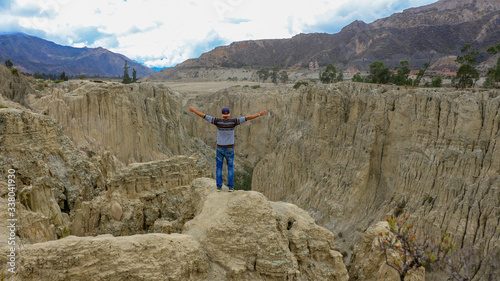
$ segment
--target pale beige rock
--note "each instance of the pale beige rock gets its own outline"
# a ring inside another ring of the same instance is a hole
[[[172,91],[160,83],[136,83],[127,85],[111,82],[97,83],[86,81],[67,81],[42,91],[43,98],[30,97],[30,105],[36,112],[41,112],[57,120],[63,127],[67,136],[79,147],[83,148],[91,154],[99,154],[104,150],[112,152],[118,162],[125,164],[166,159],[175,155],[190,155],[195,152],[201,151],[208,153],[209,149],[204,144],[197,142],[189,136],[180,119],[187,109],[183,111],[180,106],[182,94]]]
[[[112,234],[116,236],[130,235],[155,231],[167,233],[179,232],[185,222],[194,217],[200,198],[198,186],[192,183],[196,178],[211,176],[210,169],[202,156],[194,155],[190,157],[184,156],[178,156],[167,159],[143,163],[134,163],[117,172],[115,176],[109,179],[106,186],[107,192],[91,201],[86,201],[76,206],[74,219],[71,228],[71,234],[81,236],[104,234]],[[170,222],[168,227],[156,222],[157,220]]]
[[[110,212],[111,210],[111,216],[113,219],[118,221],[121,220],[122,215],[123,211],[121,206],[119,203],[115,202],[114,201],[111,205]]]
[[[146,234],[123,237],[115,237],[108,235],[93,237],[79,237],[71,236],[58,240],[26,246],[22,251],[21,256],[18,261],[19,267],[17,273],[11,280],[145,280],[206,280],[208,271],[209,263],[208,257],[203,251],[198,242],[188,235],[174,234]]]
[[[92,161],[74,147],[72,142],[67,138],[61,128],[54,120],[42,115],[33,113],[23,108],[10,108],[0,109],[0,168],[2,181],[6,180],[8,169],[15,169],[16,198],[19,211],[21,211],[21,204],[26,207],[27,215],[19,218],[28,221],[19,223],[28,227],[18,233],[27,241],[34,242],[45,241],[54,237],[53,232],[49,226],[53,225],[58,235],[69,228],[71,211],[78,200],[91,199],[104,188],[104,180],[99,169],[99,164]],[[36,231],[35,224],[40,226],[40,232]]]
[[[226,192],[218,193],[213,188],[215,181],[211,180],[211,191],[206,200],[200,213],[192,220],[185,224],[183,233],[191,235],[198,240],[213,262],[223,269],[226,273],[221,280],[282,280],[288,278],[294,280],[348,280],[348,276],[340,254],[335,249],[333,238],[333,234],[324,228],[317,226],[309,215],[304,211],[290,204],[277,202],[271,204],[261,193],[238,191],[231,193]],[[218,271],[213,271],[209,274],[216,275]]]
[[[27,103],[28,95],[36,93],[35,92],[30,85],[27,79],[24,78],[22,74],[17,75],[13,75],[10,69],[2,64],[0,67],[0,95],[3,96],[7,99],[25,106]]]
[[[350,83],[317,86],[291,91],[284,97],[282,110],[272,117],[282,115],[281,122],[275,127],[270,149],[254,169],[252,189],[261,192],[271,200],[283,200],[311,210],[317,222],[335,232],[343,232],[346,242],[338,241],[341,249],[347,250],[350,245],[357,244],[364,231],[372,222],[381,220],[388,214],[394,214],[399,204],[404,206],[403,211],[418,219],[420,228],[435,226],[435,234],[447,230],[461,246],[483,245],[485,254],[492,251],[494,243],[498,239],[500,195],[500,150],[497,146],[500,142],[499,125],[500,91],[496,90],[408,89],[400,87]],[[265,139],[270,135],[258,136]]]

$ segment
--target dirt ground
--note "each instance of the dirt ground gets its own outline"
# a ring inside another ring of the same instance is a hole
[[[200,82],[171,81],[164,81],[162,83],[173,90],[187,95],[192,94],[204,94],[212,93],[228,88],[240,86],[241,87],[247,86],[251,87],[255,85],[259,85],[262,87],[274,86],[272,83],[262,83],[246,81],[222,81]]]

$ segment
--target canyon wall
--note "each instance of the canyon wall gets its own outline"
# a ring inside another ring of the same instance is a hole
[[[476,247],[482,257],[490,253],[488,261],[500,251],[498,231],[500,218],[500,151],[499,146],[500,92],[496,90],[471,90],[410,88],[352,83],[303,87],[295,91],[284,86],[262,89],[258,93],[251,89],[235,88],[209,95],[191,96],[188,101],[199,106],[200,111],[216,115],[222,106],[234,107],[237,114],[268,109],[270,113],[236,129],[237,151],[242,158],[254,157],[250,163],[256,163],[253,175],[252,190],[261,192],[271,200],[291,202],[311,212],[316,221],[344,238],[337,240],[340,248],[352,254],[366,229],[388,216],[407,213],[423,231],[438,235],[443,231],[450,232],[458,248]],[[188,130],[208,143],[215,141],[215,134],[207,130],[206,125],[196,120],[192,123],[186,120]],[[485,264],[476,275],[483,276],[488,270]]]
[[[284,110],[294,115],[286,115],[276,130],[276,136],[273,140],[273,150],[255,167],[252,188],[263,193],[271,200],[282,200],[309,208],[318,222],[336,233],[342,232],[355,240],[369,226],[388,215],[408,213],[421,228],[437,234],[441,231],[449,231],[458,247],[478,247],[485,252],[500,252],[498,231],[500,218],[500,150],[499,146],[500,94],[498,90],[405,89],[391,86],[374,86],[345,83],[336,85],[308,88],[290,94]]]
[[[120,83],[106,82],[99,83],[86,81],[70,81],[53,86],[40,93],[39,97],[31,96],[30,103],[34,110],[55,119],[63,127],[65,132],[75,143],[79,148],[85,150],[90,154],[95,154],[105,150],[110,151],[120,163],[125,164],[165,159],[175,155],[190,155],[196,151],[207,151],[205,147],[191,139],[180,120],[180,110],[181,94],[170,90],[161,84],[153,83],[146,83],[125,85]]]

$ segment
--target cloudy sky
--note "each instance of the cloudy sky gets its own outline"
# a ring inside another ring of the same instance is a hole
[[[199,57],[202,53],[221,45],[227,45],[235,41],[278,38],[289,38],[297,34],[318,32],[337,33],[341,28],[355,20],[362,20],[368,23],[408,8],[426,5],[438,0],[314,0],[302,1],[260,0],[97,0],[0,0],[0,33],[22,32],[42,38],[62,45],[78,47],[103,47],[112,51],[123,54],[136,61],[157,69],[174,66],[189,58]]]

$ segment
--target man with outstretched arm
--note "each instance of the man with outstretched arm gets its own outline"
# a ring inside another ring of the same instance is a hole
[[[225,157],[228,170],[228,180],[227,185],[229,188],[229,192],[234,192],[234,187],[233,181],[234,175],[234,166],[233,162],[234,158],[234,128],[246,121],[251,120],[264,115],[267,114],[267,110],[261,111],[260,113],[244,117],[234,118],[230,118],[230,111],[227,107],[222,109],[222,118],[213,117],[198,111],[191,106],[188,109],[207,121],[217,126],[217,152],[216,161],[217,165],[216,174],[216,179],[217,191],[221,191],[222,185],[223,185],[222,174],[223,161]]]

